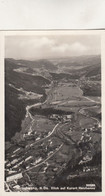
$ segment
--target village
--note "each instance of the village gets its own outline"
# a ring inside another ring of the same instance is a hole
[[[64,162],[62,162],[61,158],[58,157],[58,162],[53,156],[53,163],[52,161],[50,162],[51,157],[59,150],[63,143],[65,143],[67,137],[68,138],[70,139],[69,141],[70,143],[71,138],[76,133],[77,136],[78,134],[74,131],[74,126],[71,126],[72,116],[73,115],[63,115],[53,114],[49,116],[49,119],[58,122],[58,125],[60,122],[60,127],[58,126],[52,136],[51,132],[43,132],[43,134],[37,133],[33,131],[32,130],[27,133],[23,133],[23,137],[25,140],[25,145],[22,145],[22,141],[18,148],[14,148],[16,149],[11,152],[11,160],[10,158],[6,160],[5,165],[6,163],[6,183],[5,185],[7,188],[10,187],[13,189],[17,190],[27,186],[32,187],[32,180],[30,179],[34,178],[27,172],[32,168],[36,168],[34,171],[37,175],[39,172],[39,177],[42,174],[47,175],[47,178],[49,178],[48,175],[51,176],[53,181],[54,176],[59,175],[66,167],[68,161]],[[78,164],[83,165],[87,162],[91,161],[93,156],[90,150],[93,144],[91,143],[93,139],[92,136],[94,132],[96,132],[100,133],[101,128],[98,123],[95,123],[94,125],[89,128],[82,128],[80,134],[79,132],[79,137],[75,136],[79,139],[73,142],[78,146],[82,158],[79,162]],[[92,171],[95,169],[89,167],[85,167],[83,166],[83,171],[81,171],[86,173],[87,172]],[[37,168],[40,168],[41,165],[42,167],[43,168],[39,171],[41,172],[36,171]],[[68,129],[64,126],[67,125],[69,124]],[[59,141],[56,137],[60,138]],[[98,141],[94,141],[95,144]],[[62,127],[63,129],[63,135],[62,132]],[[84,152],[84,147],[85,149],[85,155]],[[65,127],[66,129],[63,128]],[[8,158],[8,153],[7,156]],[[21,180],[24,179],[23,181]],[[19,184],[20,181],[20,186]]]

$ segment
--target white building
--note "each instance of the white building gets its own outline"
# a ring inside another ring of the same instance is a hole
[[[6,180],[8,182],[9,182],[13,181],[17,179],[21,179],[23,177],[22,173],[17,173],[19,174],[12,175],[7,177]]]

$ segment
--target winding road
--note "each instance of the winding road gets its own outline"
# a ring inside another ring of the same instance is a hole
[[[55,151],[44,160],[43,160],[39,163],[29,168],[24,170],[24,172],[26,172],[32,170],[32,169],[40,166],[51,158],[56,153],[62,148],[65,142],[70,142],[75,143],[72,139],[72,138],[70,139],[69,137],[69,139],[64,135],[60,129],[57,129],[60,124],[63,126],[65,126],[66,123],[62,124],[60,123],[62,122],[60,122],[56,124],[52,130],[50,134],[49,134],[45,137],[34,142],[31,144],[29,144],[25,147],[27,148],[37,144],[40,142],[45,141],[47,139],[56,131],[56,132],[61,140],[63,140],[61,144],[57,150]],[[30,118],[31,120],[29,130],[31,133],[32,129],[35,119],[30,112],[30,109],[34,107],[34,108],[40,106],[44,105],[47,102],[48,98],[42,103],[36,103],[30,106],[28,105],[26,108],[26,113],[25,118]],[[80,114],[85,115],[84,112],[85,109],[90,108],[90,107],[84,107],[83,109],[82,107],[79,111],[79,113],[82,113]],[[84,98],[88,99],[91,102],[93,102],[97,104],[100,102],[98,102],[93,100],[87,97]],[[97,121],[100,126],[100,121],[99,123],[98,119],[91,117],[89,117]],[[97,105],[93,106],[92,107],[97,107],[95,106]]]
[[[56,130],[56,128],[62,123],[58,122],[60,123],[57,123],[49,135],[46,136],[46,137],[39,140],[31,144],[31,146],[32,146],[39,143],[40,142],[45,141],[47,139],[56,131],[56,133],[58,133],[62,139],[66,140],[68,139],[64,137],[66,136],[59,130]],[[31,105],[32,106],[27,106],[26,109],[26,117],[30,117],[31,121],[32,119],[29,130],[32,131],[32,128],[34,121],[35,120],[30,112],[30,110],[33,106],[34,107],[40,106],[46,103],[47,101],[46,99],[43,103],[39,103]],[[58,150],[51,155],[47,157],[48,158],[44,160],[40,163],[26,170],[27,171],[28,171],[43,164],[44,163],[53,156],[56,152],[60,150],[60,148],[64,145],[62,144],[66,141],[64,141],[61,145]],[[83,116],[84,114],[85,116],[84,111],[86,109],[91,107],[83,107],[85,108],[81,108],[79,111],[79,114],[80,112]],[[94,100],[90,99],[92,98],[84,97],[87,99],[91,102],[93,102],[97,104],[99,103],[101,103]],[[93,117],[90,117],[93,119],[97,121],[99,125],[100,126],[101,126],[99,120]],[[69,138],[69,141],[73,143],[72,139],[71,137],[71,141]],[[30,144],[26,146],[26,148],[30,147]],[[95,105],[96,106],[92,106],[92,108],[97,106]],[[64,124],[63,125],[64,127]]]
[[[23,174],[24,173],[28,171],[32,170],[32,169],[42,165],[43,164],[47,161],[53,156],[54,156],[54,153],[55,154],[62,148],[64,144],[62,143],[59,148],[55,151],[54,150],[53,154],[50,155],[44,160],[40,163],[35,165],[36,166],[31,167],[31,168],[24,170]]]
[[[32,146],[47,139],[54,133],[56,129],[59,125],[61,123],[57,123],[53,129],[50,134],[43,138],[37,141],[36,141],[33,143],[31,145]],[[26,146],[27,149],[30,145],[30,144]]]
[[[97,107],[97,105],[94,106],[81,108],[79,111],[79,113],[85,116],[86,116],[88,115],[84,114],[85,109]],[[100,125],[98,126],[101,127],[101,123],[100,122],[97,118],[93,117],[89,117],[92,119],[96,121],[98,121],[96,122]],[[91,99],[90,98],[90,100],[91,100]],[[93,101],[92,100],[92,102],[93,102]],[[94,100],[94,102],[95,102],[95,101]],[[96,103],[97,103],[97,102],[96,101]]]

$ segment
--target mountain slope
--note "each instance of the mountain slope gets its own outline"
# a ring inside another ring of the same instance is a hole
[[[26,112],[25,107],[36,102],[39,102],[39,99],[19,99],[19,95],[23,93],[17,89],[21,89],[25,90],[29,92],[32,91],[33,93],[37,93],[43,95],[40,99],[40,101],[42,101],[44,100],[46,96],[45,91],[45,85],[50,83],[49,80],[46,79],[40,76],[33,76],[27,75],[23,73],[18,73],[13,70],[19,68],[19,65],[6,59],[5,62],[5,140],[8,141],[10,140],[12,136],[14,136],[17,131],[18,133],[21,129],[21,122],[24,117]],[[14,85],[14,89],[13,87]]]

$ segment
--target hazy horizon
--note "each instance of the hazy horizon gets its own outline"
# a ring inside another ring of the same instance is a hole
[[[90,55],[84,55],[76,56],[72,56],[58,57],[53,57],[39,58],[29,58],[31,59],[22,58],[18,59],[20,58],[16,59],[18,58],[9,57],[5,57],[5,59],[9,59],[20,60],[32,61],[43,60],[50,60],[57,59],[62,58],[60,59],[73,58],[84,57],[88,56],[86,57],[91,56],[100,56],[101,58],[101,54],[95,54],[97,55],[93,54],[95,55],[88,54]]]
[[[5,58],[23,59],[30,60],[58,58],[74,57],[81,56],[96,55],[100,55],[101,53],[101,43],[100,36],[98,35],[44,35],[36,36],[30,35],[32,36],[28,36],[24,35],[26,36],[6,36],[5,41]]]

